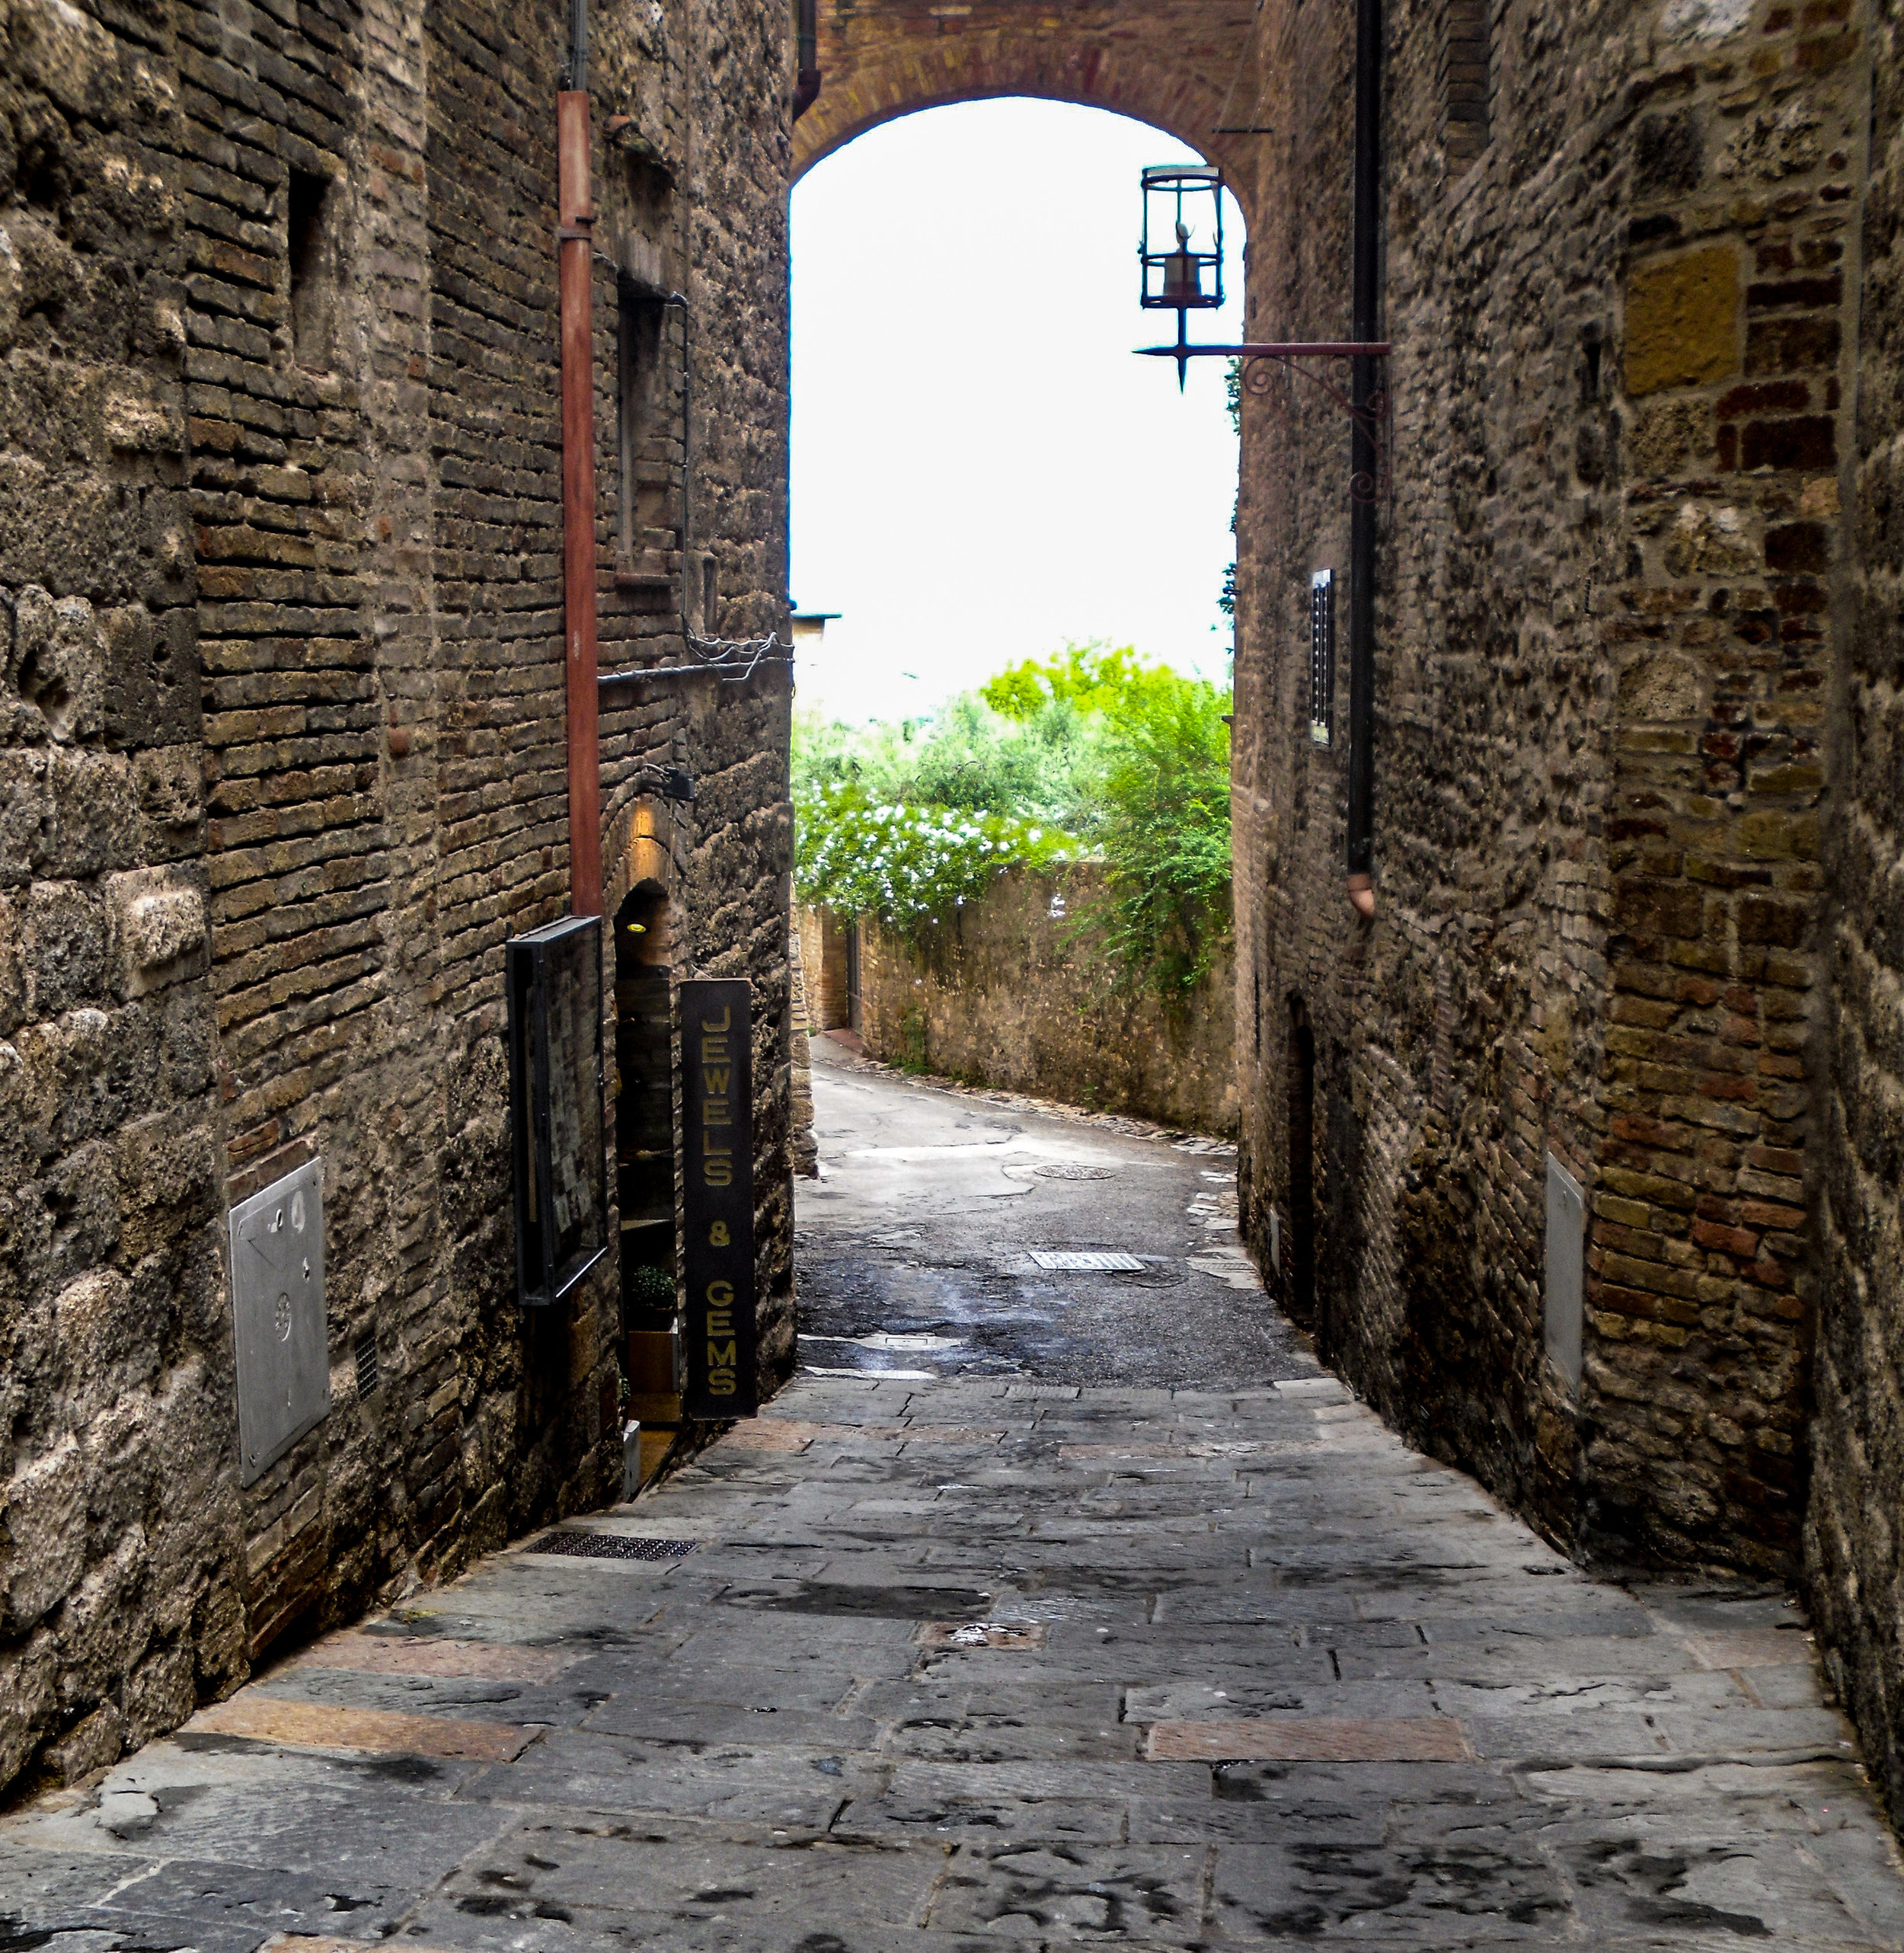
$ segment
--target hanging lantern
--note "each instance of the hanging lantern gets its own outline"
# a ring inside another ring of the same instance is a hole
[[[1223,303],[1222,179],[1220,170],[1211,165],[1174,165],[1148,168],[1142,171],[1143,225],[1139,249],[1141,273],[1140,303],[1145,308],[1174,309],[1178,315],[1178,347],[1187,346],[1187,312],[1217,308]],[[1186,371],[1186,359],[1178,359],[1180,388]]]

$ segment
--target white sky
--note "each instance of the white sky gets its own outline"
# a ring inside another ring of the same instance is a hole
[[[1011,663],[1098,637],[1221,680],[1231,637],[1216,602],[1232,554],[1237,446],[1225,410],[1222,360],[1193,361],[1180,398],[1173,363],[1132,357],[1133,347],[1174,340],[1176,315],[1137,305],[1141,168],[1194,157],[1174,138],[1101,110],[1015,98],[932,110],[874,129],[815,167],[793,192],[792,590],[802,610],[839,612],[821,652],[800,660],[797,703],[852,720],[918,714]],[[1192,341],[1241,338],[1242,219],[1225,196],[1225,308],[1190,315]]]

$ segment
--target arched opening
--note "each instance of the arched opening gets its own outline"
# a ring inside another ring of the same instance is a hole
[[[1139,174],[1147,164],[1205,161],[1216,145],[1188,145],[1159,125],[1080,102],[1015,97],[879,117],[801,176],[794,193],[791,585],[803,611],[826,615],[823,639],[801,646],[798,698],[856,718],[915,715],[1008,663],[1085,640],[1133,644],[1140,655],[1221,676],[1232,628],[1222,606],[1232,548],[1239,447],[1220,360],[1194,362],[1181,397],[1166,363],[1133,357],[1136,347],[1172,338],[1175,315],[1138,306]],[[1192,317],[1193,337],[1227,343],[1244,336],[1247,222],[1241,204],[1226,196],[1227,305]]]
[[[1231,1376],[1289,1373],[1294,1332],[1267,1303],[1235,1234],[1235,972],[1228,925],[1230,603],[1241,434],[1220,358],[1191,361],[1187,381],[1136,349],[1176,342],[1175,313],[1140,305],[1144,171],[1207,161],[1209,150],[1089,101],[1010,96],[866,120],[798,182],[793,200],[792,589],[797,599],[794,785],[801,958],[810,1019],[820,1183],[799,1184],[801,1360],[813,1370],[1047,1374],[1046,1364],[1172,1382],[1204,1376],[1214,1351],[1249,1348]],[[1194,803],[1209,817],[1177,855],[1212,863],[1219,896],[1164,880],[1145,913],[1127,861],[1112,853],[1112,794],[1062,794],[1125,740],[1163,730],[1148,818]],[[1060,1156],[991,1164],[1002,1132],[867,1079],[861,1053],[893,1069],[1062,1106],[1037,1143]],[[1078,1110],[1196,1136],[1153,1183],[1172,1186],[1168,1219],[1113,1184],[1137,1162],[1059,1142],[1060,1119]],[[906,903],[870,884],[930,826],[921,848],[995,848],[970,885]],[[1233,198],[1223,205],[1224,300],[1190,318],[1191,343],[1224,346],[1245,337],[1245,213]],[[817,731],[887,753],[934,745],[947,764],[874,787],[872,772],[802,771]],[[989,1255],[1024,1254],[1024,1287],[976,1282],[951,1216],[996,1195],[1002,1204],[983,1224]],[[881,1232],[906,1265],[873,1274],[845,1240],[861,1201],[904,1222]],[[839,836],[832,858],[867,872],[851,887],[807,874],[814,832]],[[993,755],[1059,750],[1081,767],[1044,800],[1049,776]],[[1126,1275],[1075,1315],[1061,1277]],[[823,796],[835,778],[867,817],[851,829]],[[1139,727],[1137,700],[1169,699]]]

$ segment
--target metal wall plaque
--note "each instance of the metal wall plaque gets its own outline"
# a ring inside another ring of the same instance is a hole
[[[1311,632],[1309,699],[1310,734],[1313,743],[1324,746],[1332,745],[1335,690],[1335,596],[1334,571],[1324,568],[1312,572],[1310,615]]]
[[[607,1253],[606,1151],[602,1053],[602,934],[599,916],[568,917],[509,940],[506,967],[518,1293],[522,1306],[548,1306],[567,1296]]]
[[[314,1159],[229,1210],[228,1227],[237,1377],[241,1485],[253,1482],[328,1413],[331,1404],[324,1297],[324,1254],[321,1159]]]
[[[752,1416],[756,1409],[755,1262],[751,1092],[751,984],[745,980],[689,979],[679,985],[684,1144],[683,1253],[686,1313],[683,1332],[687,1373],[682,1408],[690,1417],[711,1420]]]
[[[1545,1334],[1546,1354],[1571,1395],[1578,1391],[1583,1367],[1585,1221],[1583,1190],[1551,1152],[1547,1155]]]

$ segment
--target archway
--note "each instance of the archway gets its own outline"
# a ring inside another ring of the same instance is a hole
[[[1139,308],[1139,174],[1146,165],[1197,160],[1200,152],[1136,119],[1083,104],[1014,96],[911,113],[865,130],[803,177],[794,194],[791,587],[803,607],[830,620],[800,652],[800,710],[896,721],[934,711],[944,697],[979,687],[1008,666],[1097,641],[1222,681],[1231,630],[1220,606],[1232,548],[1238,450],[1218,360],[1194,363],[1186,398],[1167,365],[1132,356],[1136,346],[1174,339],[1174,314]],[[1222,343],[1241,337],[1244,213],[1226,198],[1228,305],[1193,318],[1193,337]]]
[[[867,129],[922,109],[999,96],[1024,96],[1107,109],[1164,129],[1222,165],[1246,213],[1251,216],[1258,149],[1256,7],[1240,0],[1075,0],[1030,10],[1017,0],[974,0],[963,5],[919,4],[919,0],[820,0],[817,22],[820,94],[795,126],[794,179]]]
[[[1112,718],[1080,706],[1075,741],[1045,773],[1023,714],[979,697],[1002,674],[1117,646],[1202,689],[1209,736],[1184,774],[1217,753],[1204,801],[1228,809],[1225,573],[1230,561],[1238,449],[1219,360],[1196,362],[1186,398],[1167,366],[1132,356],[1136,344],[1174,337],[1174,317],[1139,309],[1142,171],[1202,154],[1137,119],[1088,104],[1017,97],[965,101],[871,125],[807,176],[794,195],[794,587],[804,609],[829,619],[799,660],[795,750],[801,901],[883,918],[936,970],[932,980],[902,967],[893,930],[868,929],[856,1029],[874,1056],[993,1080],[988,1066],[1011,1067],[1014,1089],[1221,1133],[1234,1111],[1227,929],[1210,927],[1221,955],[1201,964],[1202,895],[1185,896],[1187,991],[1203,985],[1180,1039],[1163,979],[1139,975],[1118,989],[1107,973],[1152,969],[1151,948],[1072,951],[1070,931],[1104,909],[1098,886],[975,883],[952,900],[944,927],[996,937],[1016,972],[1009,981],[928,945],[902,910],[864,887],[829,884],[823,860],[882,858],[887,842],[867,830],[842,842],[833,791],[867,792],[867,809],[909,807],[944,822],[955,807],[1053,829],[1105,877],[1128,868],[1098,858],[1092,807],[1053,782]],[[852,740],[868,724],[955,747],[969,724],[976,743],[957,753],[957,776],[893,777]],[[1219,344],[1240,337],[1243,213],[1232,205],[1225,221],[1232,307],[1200,316],[1194,336]],[[932,989],[956,966],[973,972],[946,1017],[934,1018]],[[809,979],[826,989],[825,919],[814,913]],[[1022,732],[1027,772],[988,769]],[[1105,979],[1087,1005],[1069,995],[1081,969]],[[816,348],[825,353],[828,407],[813,408]],[[823,245],[812,229],[821,197],[829,210]]]

